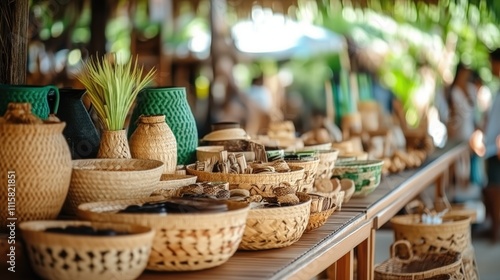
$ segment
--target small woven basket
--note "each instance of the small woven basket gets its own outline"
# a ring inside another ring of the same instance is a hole
[[[297,195],[301,203],[293,206],[253,209],[250,210],[246,223],[246,227],[239,248],[243,250],[260,250],[287,247],[299,240],[306,228],[309,220],[311,199],[307,194],[298,192]]]
[[[116,213],[116,211],[123,209],[130,205],[136,205],[151,201],[156,201],[164,199],[162,196],[141,199],[88,203],[79,206],[78,216],[87,220],[107,222],[116,222],[130,224],[137,224],[154,228],[156,232],[151,253],[148,264],[146,269],[158,271],[191,271],[205,269],[218,266],[224,263],[236,252],[244,231],[249,208],[247,203],[227,201],[229,211],[214,213],[198,213],[184,214],[171,213],[166,215],[154,214],[136,214]]]
[[[70,215],[74,215],[79,204],[87,202],[139,198],[148,197],[156,189],[163,170],[163,162],[157,160],[135,159],[87,159],[83,160],[74,160],[70,186],[63,210]]]
[[[299,192],[309,192],[313,190],[314,182],[314,181],[320,160],[317,157],[317,159],[305,161],[306,160],[286,160],[286,163],[291,167],[302,167],[304,170],[304,174],[299,187]]]
[[[391,258],[380,264],[374,267],[375,280],[404,280],[427,279],[445,279],[462,280],[463,276],[461,272],[462,262],[462,258],[460,253],[454,251],[450,251],[438,253],[423,254],[413,255],[410,242],[404,240],[400,240],[393,243],[390,250]],[[397,245],[404,245],[407,252],[409,252],[407,259],[402,259],[395,253]]]
[[[21,233],[26,245],[31,264],[36,273],[44,279],[83,280],[136,279],[142,273],[146,266],[151,250],[154,232],[151,228],[142,226],[105,223],[96,223],[81,221],[31,221],[20,224]],[[58,227],[64,228],[68,226],[90,226],[96,229],[111,229],[117,231],[127,232],[129,234],[114,236],[97,236],[75,235],[45,232],[45,228]]]
[[[273,189],[280,186],[281,183],[288,183],[290,186],[295,187],[295,191],[298,191],[299,185],[304,175],[304,169],[301,167],[290,167],[291,171],[287,172],[262,173],[256,174],[244,174],[222,173],[199,171],[195,169],[195,165],[188,165],[186,168],[188,174],[197,176],[198,181],[219,182],[229,182],[229,189],[245,189],[249,190],[251,195],[261,195],[264,197],[274,197]]]
[[[156,188],[150,196],[157,196],[159,195],[167,198],[175,196],[179,196],[177,192],[179,188],[192,184],[196,183],[197,177],[190,175],[168,174],[162,174],[159,182]]]
[[[336,210],[337,206],[335,205],[334,207],[320,212],[311,213],[309,219],[306,229],[306,232],[316,229],[324,225],[328,219],[334,212]]]
[[[320,160],[317,171],[316,176],[316,178],[326,179],[330,179],[331,178],[333,174],[333,170],[339,153],[339,150],[333,149],[329,149],[331,150],[322,150],[318,151],[318,156]]]

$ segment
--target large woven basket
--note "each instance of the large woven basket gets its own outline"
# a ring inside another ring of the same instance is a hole
[[[163,170],[163,162],[157,160],[137,159],[86,159],[84,160],[74,160],[70,186],[63,210],[70,215],[75,214],[77,208],[79,204],[87,202],[149,197],[156,188]]]
[[[316,229],[324,225],[328,219],[334,212],[336,210],[337,206],[335,204],[335,206],[329,209],[319,212],[311,213],[309,219],[306,229],[306,232]]]
[[[155,196],[160,195],[164,197],[169,197],[178,196],[177,192],[179,188],[192,184],[196,183],[197,177],[191,175],[169,174],[162,174],[161,178],[157,185],[156,189],[152,192],[151,196]]]
[[[161,215],[157,214],[127,214],[123,213],[117,214],[116,211],[123,209],[128,205],[139,204],[149,201],[156,201],[164,197],[152,197],[143,199],[87,203],[79,206],[78,216],[87,220],[117,222],[129,224],[137,224],[154,228],[156,232],[147,269],[158,271],[191,271],[205,269],[218,266],[224,263],[235,253],[242,238],[250,205],[240,202],[228,202],[229,211],[216,213],[174,214]]]
[[[309,192],[313,190],[314,182],[314,181],[320,160],[317,158],[318,159],[310,160],[286,160],[286,163],[291,167],[300,167],[304,168],[304,174],[302,179],[300,183],[300,186],[298,191],[303,192]]]
[[[247,218],[245,231],[241,242],[239,248],[243,250],[260,250],[287,247],[299,240],[306,228],[309,220],[311,199],[307,194],[298,192],[297,195],[300,201],[297,205],[291,206],[268,208],[251,209]]]
[[[461,272],[462,260],[461,254],[454,251],[450,251],[438,253],[421,254],[413,255],[410,242],[403,240],[398,240],[391,247],[391,257],[387,260],[379,265],[375,266],[374,273],[376,280],[404,280],[427,279],[445,279],[462,280],[463,276]],[[408,258],[402,259],[396,255],[395,247],[399,245],[405,245],[405,249],[409,252]]]
[[[21,233],[26,245],[31,264],[36,273],[43,278],[47,279],[76,280],[107,280],[114,279],[118,280],[135,279],[140,276],[146,266],[151,250],[154,232],[150,227],[108,223],[94,223],[82,221],[31,221],[20,224]],[[97,236],[75,235],[45,232],[46,228],[55,227],[80,226],[91,226],[96,229],[109,229],[130,233],[125,235],[113,236]]]
[[[259,194],[265,197],[274,197],[273,189],[280,186],[281,183],[287,183],[291,186],[295,187],[295,190],[298,191],[302,179],[304,175],[304,169],[301,167],[290,167],[291,171],[287,172],[262,173],[258,174],[244,174],[222,173],[199,171],[194,168],[194,165],[190,165],[186,167],[187,173],[198,177],[198,181],[219,182],[229,182],[229,189],[236,189],[236,188],[249,190],[251,195]]]

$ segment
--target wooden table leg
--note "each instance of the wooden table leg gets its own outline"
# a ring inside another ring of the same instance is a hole
[[[362,280],[367,280],[374,279],[374,266],[375,258],[374,254],[375,248],[375,242],[376,230],[372,228],[371,232],[370,237],[359,244],[357,248],[357,279]]]
[[[353,276],[354,264],[354,252],[355,251],[351,250],[341,258],[334,264],[328,269],[329,271],[328,275],[330,280],[336,279],[339,280],[344,279],[349,280],[353,280],[354,274]],[[329,273],[332,272],[334,273]]]
[[[446,188],[449,184],[449,170],[445,169],[441,175],[437,180],[436,182],[435,193],[434,208],[437,212],[441,212],[445,209],[449,209],[452,207],[451,206],[447,198],[445,190]]]

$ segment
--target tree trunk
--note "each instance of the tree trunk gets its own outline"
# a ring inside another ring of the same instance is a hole
[[[7,84],[26,84],[27,49],[29,38],[28,30],[29,14],[29,0],[17,0],[15,1],[0,1],[0,83]]]
[[[97,53],[101,56],[106,53],[106,38],[105,31],[108,18],[110,14],[110,6],[109,1],[95,0],[91,0],[91,11],[92,17],[90,25],[91,34],[91,38],[89,44],[89,54],[93,56]]]

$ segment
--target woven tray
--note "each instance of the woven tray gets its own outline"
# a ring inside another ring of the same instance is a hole
[[[390,249],[390,258],[381,264],[376,266],[374,270],[376,280],[404,280],[427,279],[449,279],[462,280],[463,276],[460,271],[462,266],[462,258],[460,253],[454,251],[450,251],[439,253],[414,255],[411,249],[411,243],[405,240],[401,240],[394,242]],[[407,252],[409,252],[408,258],[402,259],[396,255],[395,247],[399,245],[404,245]]]

